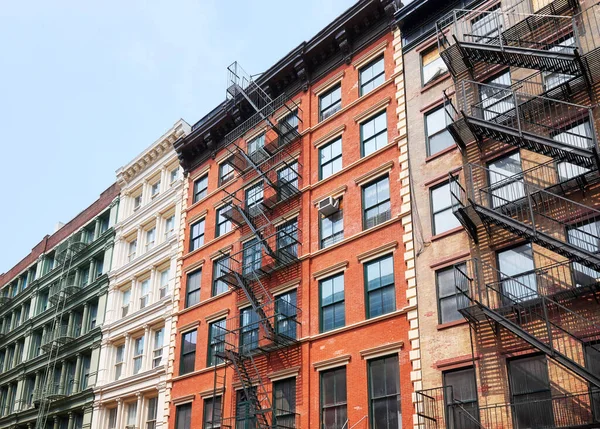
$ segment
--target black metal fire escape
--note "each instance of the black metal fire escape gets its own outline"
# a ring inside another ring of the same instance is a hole
[[[298,130],[299,108],[284,95],[272,100],[266,92],[235,62],[228,69],[228,81],[227,94],[237,107],[248,106],[256,113],[225,137],[225,148],[230,154],[228,161],[239,177],[224,187],[226,208],[221,215],[236,226],[248,240],[241,250],[232,254],[225,254],[217,262],[220,275],[215,280],[224,283],[233,289],[242,291],[252,311],[226,320],[217,338],[214,355],[234,369],[240,381],[245,400],[249,405],[245,418],[254,427],[275,429],[282,426],[277,424],[276,413],[262,378],[256,356],[296,344],[299,333],[299,310],[293,303],[276,301],[264,283],[265,279],[298,262],[301,234],[297,225],[275,225],[272,221],[274,211],[286,204],[299,203],[294,199],[299,195],[300,163],[290,149],[300,136]],[[250,132],[254,137],[242,143],[242,137]],[[218,423],[227,426],[226,420],[221,412]],[[258,188],[250,195],[246,191],[253,186]],[[269,189],[273,196],[263,198]],[[215,365],[215,378],[220,370]]]

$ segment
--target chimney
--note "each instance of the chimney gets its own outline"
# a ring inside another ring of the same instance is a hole
[[[58,232],[65,224],[62,222],[57,222],[57,224],[56,224],[54,229],[54,233]]]

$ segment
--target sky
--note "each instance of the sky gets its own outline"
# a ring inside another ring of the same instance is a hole
[[[304,0],[299,2],[275,0],[211,0],[181,1],[101,0],[92,1],[3,1],[0,13],[0,231],[0,273],[5,272],[25,256],[47,234],[51,234],[57,222],[67,222],[90,204],[116,180],[115,171],[151,144],[181,118],[193,124],[225,98],[226,67],[236,60],[251,74],[261,73],[303,41],[308,39],[353,4],[352,0]]]

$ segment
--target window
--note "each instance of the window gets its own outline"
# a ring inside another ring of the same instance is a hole
[[[520,157],[519,152],[499,158],[488,164],[488,177],[491,194],[492,206],[494,208],[502,206],[510,202],[515,201],[525,196]]]
[[[446,412],[449,429],[477,429],[481,427],[478,423],[479,417],[476,380],[474,368],[470,368],[448,371],[443,373],[444,397],[446,408]]]
[[[129,426],[135,427],[136,425],[137,409],[137,402],[133,402],[128,404],[127,405],[126,425]]]
[[[466,41],[469,42],[498,45],[498,36],[503,27],[502,22],[502,16],[494,11],[500,7],[500,4],[494,6],[484,13],[480,14],[471,21],[471,34],[465,35]]]
[[[129,311],[130,301],[131,295],[131,291],[132,290],[128,289],[121,292],[122,304],[121,313],[121,317],[125,317],[128,315]]]
[[[278,296],[275,301],[275,312],[276,316],[275,323],[275,330],[276,334],[290,338],[295,340],[297,329],[297,291],[294,290]]]
[[[384,111],[360,125],[361,145],[361,155],[366,156],[384,147],[388,144],[387,127],[387,120],[386,111]]]
[[[140,309],[144,308],[149,304],[150,294],[150,279],[146,279],[141,282],[140,293]]]
[[[179,167],[175,167],[175,168],[171,170],[169,174],[170,180],[170,184],[172,184],[178,179],[179,175]]]
[[[115,380],[119,380],[121,377],[123,373],[123,367],[124,359],[125,347],[124,345],[120,345],[116,347],[115,369]]]
[[[298,255],[298,232],[297,219],[294,219],[277,226],[276,252],[281,262],[285,263],[293,261]]]
[[[225,349],[226,320],[222,319],[209,324],[209,346],[207,362],[207,366],[217,365],[223,362],[223,359],[217,354],[223,353]]]
[[[367,318],[374,317],[391,312],[395,310],[395,294],[394,279],[393,256],[389,255],[376,260],[364,264],[365,277],[366,283],[367,307]]]
[[[228,160],[219,165],[219,186],[221,186],[226,183],[233,179],[235,174],[234,169],[230,161]]]
[[[283,200],[288,198],[294,195],[298,192],[298,162],[294,162],[283,168],[278,171],[277,195],[279,200]]]
[[[541,355],[510,360],[507,362],[514,423],[514,427],[532,428],[537,427],[555,427],[551,388],[548,373],[546,356]]]
[[[391,209],[389,183],[389,177],[385,176],[371,183],[366,185],[362,188],[363,218],[363,229],[368,229],[384,222],[391,218]]]
[[[600,249],[600,221],[590,221],[584,223],[578,222],[575,224],[567,227],[567,236],[568,242],[590,253],[595,254],[599,253]],[[597,284],[600,277],[600,272],[576,262],[572,262],[573,277],[577,287],[593,285]]]
[[[263,185],[262,181],[245,190],[245,194],[246,208],[252,216],[257,215],[260,211],[260,204],[262,203],[264,194]]]
[[[176,406],[175,429],[191,429],[191,418],[192,404],[188,403]]]
[[[280,146],[285,145],[289,141],[294,138],[297,134],[298,127],[299,123],[298,110],[294,110],[278,122],[278,127],[280,132],[281,138],[280,136],[281,141]]]
[[[189,252],[199,248],[204,244],[205,224],[205,218],[199,221],[192,224],[190,230],[190,245]]]
[[[256,271],[260,270],[262,263],[262,249],[261,244],[257,238],[252,239],[243,243],[243,264],[242,271],[243,275],[249,275]]]
[[[513,93],[510,89],[511,85],[511,80],[510,71],[490,80],[484,85],[480,86],[480,107],[483,112],[483,118],[486,120],[504,121],[511,115],[503,115],[514,108],[514,102]]]
[[[89,322],[88,329],[90,330],[95,328],[97,323],[98,302],[90,304],[89,311]]]
[[[161,299],[165,297],[166,296],[168,292],[169,282],[170,271],[168,268],[160,272],[159,298]]]
[[[222,214],[231,209],[231,205],[227,205],[217,209],[217,213],[216,238],[226,233],[231,231],[232,227],[231,221]]]
[[[365,95],[380,85],[385,81],[384,58],[385,57],[381,56],[360,69],[359,73],[360,87],[360,96]]]
[[[167,239],[173,236],[174,232],[175,222],[175,217],[176,216],[172,215],[166,219],[165,222],[165,238]]]
[[[156,228],[152,226],[152,228],[146,231],[146,251],[147,251],[154,247],[155,243]]]
[[[427,155],[431,156],[447,148],[454,146],[455,142],[447,128],[447,125],[453,122],[444,105],[425,114],[426,139],[427,147]]]
[[[140,194],[134,197],[134,211],[136,211],[140,208],[142,201],[142,194]]]
[[[553,72],[543,72],[543,78],[544,90],[547,91],[560,85],[568,81],[574,77],[571,75]],[[575,48],[575,41],[572,35],[558,44],[560,45],[551,47],[548,51],[550,52],[569,53],[573,53],[573,49]]]
[[[164,339],[164,328],[161,328],[154,331],[154,337],[153,356],[152,367],[155,368],[161,365],[163,355]]]
[[[458,312],[457,303],[457,297],[460,293],[457,288],[454,273],[457,268],[466,273],[466,264],[462,264],[457,267],[451,267],[440,270],[436,272],[436,279],[438,299],[438,320],[440,324],[451,322],[462,319],[462,315]]]
[[[370,414],[373,429],[401,429],[401,411],[399,367],[398,355],[393,355],[368,361],[369,388]]]
[[[212,296],[220,295],[221,294],[227,292],[229,288],[227,283],[221,278],[229,272],[229,256],[224,256],[213,261],[213,275]]]
[[[251,387],[246,390],[250,390],[250,398],[247,397],[244,389],[241,389],[236,392],[236,420],[235,429],[256,429],[258,426],[257,415],[257,411],[252,397],[256,397],[256,387]]]
[[[160,192],[160,184],[161,184],[160,180],[151,185],[151,197],[152,199],[156,197]]]
[[[203,429],[216,429],[221,427],[221,410],[222,398],[223,397],[219,396],[204,399],[204,416]]]
[[[158,412],[157,404],[158,406],[158,397],[148,398],[147,410],[146,429],[156,429],[157,410]]]
[[[195,203],[206,196],[207,195],[208,181],[208,175],[204,175],[198,179],[194,182],[194,186],[193,203]]]
[[[319,180],[322,180],[334,174],[342,169],[342,139],[340,137],[319,149]]]
[[[179,374],[182,375],[195,371],[196,344],[197,340],[197,331],[192,331],[183,334],[182,337],[181,353],[180,368]]]
[[[331,277],[324,279],[319,282],[320,290],[321,308],[320,323],[321,325],[320,332],[324,332],[341,327],[345,326],[345,303],[344,280],[344,274],[340,273]]]
[[[186,308],[198,304],[200,301],[200,297],[201,281],[202,269],[190,273],[187,275],[186,294],[186,302],[185,304]]]
[[[287,428],[291,429],[296,428],[296,378],[290,378],[283,380],[273,382],[274,427]]]
[[[498,268],[500,277],[500,292],[502,296],[502,303],[505,305],[511,305],[517,302],[525,301],[531,299],[538,298],[537,289],[534,260],[531,244],[527,243],[507,250],[501,251],[497,253]]]
[[[248,307],[240,310],[240,326],[241,330],[240,341],[240,347],[243,353],[247,353],[257,348],[259,341],[259,329],[258,316],[252,307]]]
[[[128,248],[129,246],[128,257],[128,261],[132,261],[135,258],[137,249],[137,239],[135,239],[130,242],[129,243]]]
[[[421,69],[422,73],[422,85],[424,86],[436,80],[448,71],[446,64],[440,56],[437,46],[428,49],[421,54],[421,61],[422,65]]]
[[[265,142],[265,135],[264,133],[248,141],[247,146],[247,151],[248,155],[252,155],[254,154],[260,149],[264,148]],[[253,160],[257,161],[254,156],[250,156]]]
[[[108,413],[108,429],[116,429],[117,419],[117,407],[107,409]]]
[[[460,226],[459,220],[454,216],[453,211],[457,206],[456,203],[453,207],[454,198],[451,196],[450,187],[450,182],[446,183],[430,189],[430,197],[432,210],[433,234],[437,235],[447,231],[451,230]]]
[[[596,341],[584,343],[585,368],[598,378],[600,375],[600,342]],[[600,421],[600,388],[590,384],[589,389],[592,405],[593,416],[595,417],[596,421]]]
[[[573,147],[588,149],[592,143],[592,131],[589,120],[587,120],[580,124],[568,127],[561,132],[553,136],[552,139]],[[557,163],[557,167],[559,179],[562,182],[590,172],[591,170],[581,166],[564,161]]]
[[[331,116],[337,112],[341,109],[341,84],[338,84],[323,94],[319,98],[319,120],[321,121]]]
[[[341,429],[345,426],[347,418],[347,402],[346,379],[346,368],[344,367],[321,372],[321,413],[322,429]]]
[[[144,353],[144,336],[141,337],[134,340],[134,345],[133,368],[133,373],[138,374],[142,370],[142,366]]]
[[[344,239],[344,234],[343,215],[342,202],[340,199],[339,205],[339,209],[335,212],[328,216],[319,215],[320,225],[319,232],[320,230],[320,248],[325,248],[338,242]]]

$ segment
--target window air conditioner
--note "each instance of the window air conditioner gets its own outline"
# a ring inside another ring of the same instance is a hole
[[[319,214],[325,216],[329,216],[339,210],[339,200],[332,197],[328,197],[323,200],[319,202],[318,206]]]

